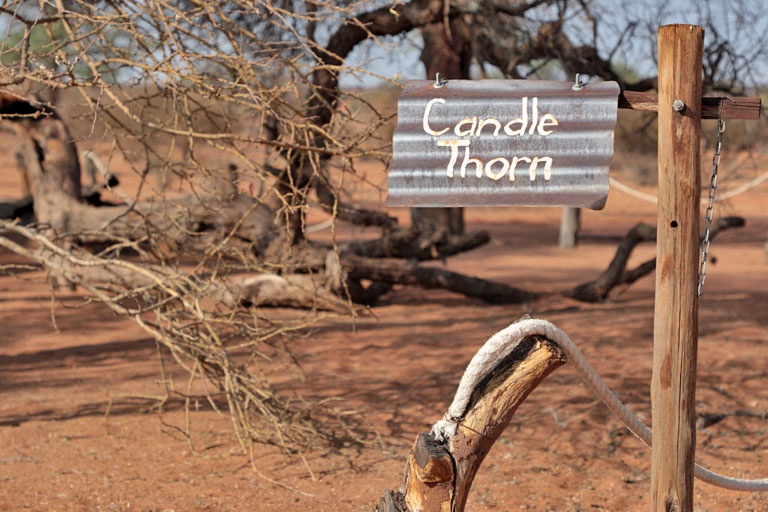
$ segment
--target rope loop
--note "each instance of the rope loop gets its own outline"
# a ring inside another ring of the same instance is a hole
[[[584,381],[618,418],[626,425],[629,430],[650,448],[652,433],[622,402],[601,378],[588,362],[580,350],[567,334],[549,321],[538,319],[525,319],[512,324],[492,336],[473,357],[463,375],[453,400],[445,416],[433,425],[432,432],[439,441],[446,441],[452,439],[456,432],[459,421],[465,414],[472,392],[485,376],[497,366],[524,338],[534,335],[541,335],[556,343],[566,355]],[[726,477],[695,464],[694,476],[707,483],[732,490],[747,491],[768,491],[768,478],[753,480]]]

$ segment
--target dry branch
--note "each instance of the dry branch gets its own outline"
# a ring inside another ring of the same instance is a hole
[[[597,279],[579,285],[570,290],[563,291],[563,295],[586,302],[600,302],[606,299],[612,290],[618,286],[631,284],[654,271],[656,264],[655,258],[648,261],[631,270],[626,269],[628,261],[634,249],[640,242],[656,241],[656,227],[641,223],[631,229],[620,243],[614,257],[605,271]],[[710,235],[710,239],[714,238],[720,232],[731,228],[745,226],[745,221],[742,217],[721,217],[713,224]]]
[[[407,228],[401,228],[384,234],[381,238],[370,240],[347,242],[339,245],[340,252],[353,254],[358,256],[372,258],[392,258],[415,259],[421,261],[442,258],[469,251],[490,242],[490,234],[484,230],[477,230],[464,234],[454,235],[450,234],[448,229],[435,229],[428,236],[420,224]]]
[[[303,299],[303,307],[329,306],[340,311],[344,305],[335,298],[327,303],[322,295],[303,288],[313,284],[306,280],[298,283],[282,278],[278,284],[261,282],[256,279],[241,279],[230,282],[190,273],[169,265],[149,265],[127,259],[105,258],[71,247],[65,248],[29,228],[5,221],[0,221],[0,233],[11,232],[26,239],[27,246],[0,235],[0,246],[25,257],[69,282],[87,290],[92,298],[100,302],[116,314],[131,319],[166,348],[181,366],[192,374],[209,380],[218,391],[225,392],[239,439],[245,446],[254,440],[265,442],[288,441],[300,446],[311,444],[329,435],[317,429],[312,421],[305,417],[296,417],[296,411],[274,393],[264,381],[251,375],[246,367],[235,358],[237,350],[229,348],[227,340],[245,338],[248,346],[257,347],[261,339],[252,335],[257,332],[258,316],[235,307],[244,302],[266,302],[271,298],[277,300],[271,305],[296,306]],[[268,299],[263,298],[264,288],[272,288]],[[274,332],[261,334],[270,338],[278,333]]]
[[[498,304],[523,303],[535,299],[539,294],[512,287],[504,284],[473,277],[435,267],[426,267],[392,259],[383,259],[365,258],[349,255],[342,259],[345,272],[352,278],[359,279],[367,279],[394,284],[416,285],[425,288],[441,288],[468,296],[478,298],[486,302]]]
[[[386,491],[376,510],[380,512],[463,512],[474,479],[483,461],[495,442],[510,422],[519,406],[544,378],[567,361],[565,356],[555,343],[541,336],[529,336],[520,342],[519,346],[498,364],[474,390],[468,409],[458,427],[456,435],[447,442],[438,442],[431,432],[419,435],[409,454],[403,491]]]

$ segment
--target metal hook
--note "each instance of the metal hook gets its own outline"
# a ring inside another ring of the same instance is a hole
[[[575,81],[573,87],[572,85],[572,90],[576,91],[580,90],[584,87],[585,83],[581,81],[580,74],[581,73],[577,73],[575,77]]]
[[[441,80],[440,78],[439,71],[436,75],[434,84],[434,88],[440,88],[444,86],[447,82],[447,80]]]

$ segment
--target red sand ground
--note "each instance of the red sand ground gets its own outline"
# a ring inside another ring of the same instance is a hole
[[[276,486],[253,472],[232,434],[231,423],[204,404],[190,416],[193,436],[189,444],[175,427],[185,427],[184,412],[173,402],[162,416],[150,411],[153,400],[134,397],[162,395],[155,343],[131,322],[116,317],[97,305],[82,305],[79,292],[57,292],[54,302],[40,272],[26,272],[18,278],[0,276],[0,510],[92,511],[215,511],[370,510],[384,490],[400,486],[406,453],[416,436],[444,413],[467,361],[487,337],[525,313],[553,321],[571,335],[607,383],[648,423],[650,419],[649,387],[652,355],[653,277],[647,277],[603,304],[591,305],[553,297],[520,306],[492,306],[448,292],[398,288],[369,316],[357,319],[354,330],[348,318],[330,316],[292,346],[308,377],[302,384],[293,368],[272,369],[284,394],[340,398],[337,407],[356,411],[384,441],[333,455],[305,453],[312,475],[299,457],[289,457],[273,446],[257,447],[258,471],[281,484]],[[566,364],[545,381],[524,404],[480,470],[469,499],[468,510],[647,511],[650,451],[628,434]],[[745,216],[746,228],[725,233],[712,244],[715,256],[701,302],[697,405],[699,412],[768,411],[768,266],[763,248],[768,232],[768,190],[764,187],[718,207],[718,211]],[[555,247],[560,209],[503,208],[467,210],[469,228],[488,228],[494,237],[489,246],[449,259],[446,268],[541,291],[565,288],[598,275],[613,255],[616,240],[638,221],[655,222],[655,207],[613,190],[606,211],[583,214],[584,240],[577,249],[564,251]],[[733,416],[698,433],[697,461],[733,477],[768,477],[768,420]],[[768,494],[737,493],[697,483],[694,502],[696,511],[768,511]],[[15,195],[10,156],[2,164],[2,196]],[[638,264],[655,254],[652,244],[638,248],[631,263]],[[0,264],[21,260],[5,252],[0,252]],[[171,368],[170,375],[183,385],[184,373]],[[111,396],[110,416],[104,416]]]

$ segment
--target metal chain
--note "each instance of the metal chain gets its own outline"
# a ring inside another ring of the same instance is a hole
[[[718,123],[718,130],[714,156],[713,157],[713,170],[710,182],[709,191],[709,203],[706,211],[705,230],[704,238],[702,242],[702,251],[698,279],[698,284],[697,295],[701,296],[701,291],[706,279],[706,268],[708,255],[710,247],[710,239],[711,227],[713,216],[713,204],[715,199],[717,188],[718,169],[720,164],[722,139],[725,129],[725,119],[720,119]]]

